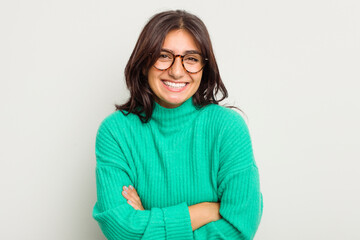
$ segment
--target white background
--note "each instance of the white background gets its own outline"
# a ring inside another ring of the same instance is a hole
[[[16,0],[0,2],[0,104],[1,109],[0,140],[0,182],[1,186],[0,209],[0,239],[82,239],[86,240],[105,239],[91,213],[96,200],[94,147],[96,131],[102,119],[115,110],[114,103],[124,103],[128,96],[123,74],[124,68],[142,28],[152,15],[162,10],[185,9],[199,16],[206,24],[210,33],[223,80],[230,96],[224,103],[234,104],[246,112],[256,160],[260,171],[261,188],[264,198],[264,214],[255,239],[261,240],[334,239],[359,239],[360,195],[359,155],[360,89],[360,2],[356,0],[244,1],[138,1],[32,0],[34,1]]]

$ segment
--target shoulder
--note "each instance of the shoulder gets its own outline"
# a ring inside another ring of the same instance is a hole
[[[247,128],[247,125],[243,117],[240,113],[240,112],[235,109],[220,105],[214,104],[208,104],[203,111],[206,116],[216,121],[217,125],[222,129],[231,128]]]
[[[115,132],[113,131],[118,132],[119,130],[132,128],[136,125],[141,123],[141,122],[138,116],[132,113],[128,114],[127,113],[126,111],[122,112],[119,110],[116,111],[106,116],[101,122],[99,126],[99,131],[103,129],[106,129],[106,131]]]

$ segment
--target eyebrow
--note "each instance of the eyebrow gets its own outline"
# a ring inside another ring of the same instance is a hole
[[[189,54],[198,54],[202,55],[201,54],[199,51],[195,50],[188,50],[184,52],[184,55]],[[166,49],[162,48],[161,51],[163,51],[171,53],[174,55],[176,55],[172,50],[168,49]]]

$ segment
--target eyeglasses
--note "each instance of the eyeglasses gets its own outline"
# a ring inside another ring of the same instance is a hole
[[[187,72],[192,73],[196,73],[201,71],[205,65],[205,64],[208,59],[201,56],[201,54],[197,53],[190,53],[183,55],[174,55],[173,53],[165,51],[161,51],[160,55],[154,65],[155,68],[159,70],[164,71],[170,68],[174,63],[176,58],[179,57],[181,58],[182,65]]]

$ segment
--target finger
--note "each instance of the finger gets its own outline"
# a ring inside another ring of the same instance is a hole
[[[133,192],[138,196],[138,194],[135,188],[131,185],[129,185],[128,189]]]
[[[126,191],[122,191],[124,192],[122,193],[126,200],[127,198],[128,202],[128,203],[134,207],[134,209],[139,210],[144,210],[142,206],[142,205],[141,201],[140,201],[136,199],[132,196],[130,196]],[[133,204],[130,204],[131,203]]]
[[[130,187],[124,186],[123,187],[123,192],[124,190],[131,199],[132,197],[132,199],[137,201],[140,202],[140,198],[136,190],[130,185],[128,186]]]
[[[132,189],[129,187],[127,191],[128,194],[137,201],[140,202],[140,198],[137,192],[134,188]]]
[[[122,191],[122,196],[128,200],[129,199],[131,199],[131,197],[126,191]]]
[[[128,200],[127,203],[135,209],[135,208],[131,200]]]
[[[132,199],[133,201],[137,200],[137,196],[138,198],[137,194],[134,194],[133,191],[126,186],[123,186],[122,190],[123,189],[122,195],[127,199]]]
[[[140,210],[140,209],[137,204],[136,205],[133,201],[129,200],[128,199],[128,204],[132,206],[135,210]]]
[[[140,201],[140,203],[136,202],[133,202],[135,201],[129,199],[127,202],[128,204],[132,206],[135,210],[145,210],[142,205]]]
[[[124,186],[123,185],[123,190],[124,190],[122,194],[127,200],[131,200],[136,209],[140,210],[144,210],[144,208],[142,206],[141,200],[135,188],[131,185],[128,186],[130,187]]]
[[[132,190],[135,190],[136,191],[134,187],[132,185],[126,186],[127,185],[123,186],[123,190],[130,190],[128,189]]]
[[[133,203],[138,205],[142,203],[140,202],[132,195],[130,195],[130,193],[126,191],[123,191],[122,194],[123,195],[125,199],[129,200]]]
[[[129,199],[130,196],[127,191],[128,191],[128,188],[125,186],[123,186],[122,189],[123,190],[122,193],[123,197],[126,197],[124,198]]]

